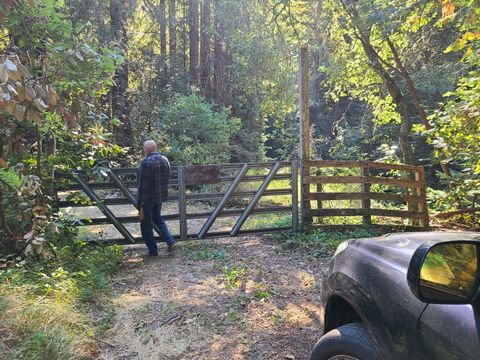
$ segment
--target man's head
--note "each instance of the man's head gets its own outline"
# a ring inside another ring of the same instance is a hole
[[[145,156],[147,156],[157,150],[157,146],[154,140],[148,140],[144,142],[143,147],[144,152]]]

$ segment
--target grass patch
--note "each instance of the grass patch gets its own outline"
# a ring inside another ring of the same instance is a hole
[[[117,271],[123,258],[121,246],[101,247],[66,247],[59,249],[57,258],[44,261],[29,259],[8,261],[6,270],[0,270],[0,335],[0,360],[19,359],[85,359],[95,357],[96,343],[94,338],[107,328],[110,320],[113,316],[112,311],[103,312],[104,308],[110,309],[106,303],[106,296],[111,288],[111,275]],[[93,321],[86,313],[99,313],[99,307],[105,315]]]
[[[263,228],[274,228],[287,227],[291,226],[292,219],[291,214],[279,213],[268,213],[264,214],[258,215],[253,215],[249,217],[241,229],[248,230],[260,230]]]
[[[320,231],[318,230],[308,234],[304,233],[293,234],[291,233],[283,233],[274,237],[282,243],[282,248],[287,250],[296,249],[312,251],[314,255],[319,257],[332,256],[339,244],[344,241],[349,239],[380,236],[384,233],[380,231],[369,229],[357,229],[352,231],[343,231],[339,232],[333,231]]]
[[[208,248],[189,251],[187,254],[188,258],[195,260],[204,260],[223,261],[227,261],[229,258],[228,252],[225,249],[216,247],[212,247]]]

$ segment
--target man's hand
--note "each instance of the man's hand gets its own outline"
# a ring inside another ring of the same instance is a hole
[[[143,208],[140,208],[138,212],[138,215],[141,221],[142,220],[144,219],[144,212]]]

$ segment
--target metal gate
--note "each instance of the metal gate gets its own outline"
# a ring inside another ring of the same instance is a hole
[[[173,236],[180,240],[195,239],[269,233],[276,231],[297,230],[299,217],[298,200],[298,164],[294,162],[254,163],[172,167],[172,175],[169,185],[171,195],[169,202],[177,202],[179,212],[163,215],[165,221],[178,221],[179,232]],[[60,199],[58,208],[96,206],[105,217],[84,218],[79,223],[84,226],[113,225],[124,238],[114,238],[105,240],[106,242],[133,243],[140,241],[140,237],[135,237],[125,224],[140,222],[136,216],[117,216],[110,207],[117,205],[131,205],[138,208],[135,194],[137,169],[130,168],[126,169],[102,169],[103,176],[90,176],[83,172],[76,172],[72,174],[73,181],[57,189]],[[275,214],[291,215],[288,226],[244,228],[248,219],[254,215]],[[212,231],[211,229],[217,219],[226,217],[235,221],[229,231]],[[205,212],[192,211],[187,204],[193,202],[208,203],[212,210]],[[205,219],[201,226],[191,227],[189,220]],[[274,200],[279,197],[284,197],[281,203]],[[112,198],[113,193],[122,194]],[[290,201],[285,205],[285,196]],[[260,201],[268,197],[269,201]]]
[[[428,208],[426,199],[424,171],[422,167],[406,165],[351,161],[320,161],[304,161],[301,167],[295,162],[253,163],[173,167],[169,185],[170,203],[177,203],[178,212],[163,215],[165,220],[178,222],[178,233],[173,236],[180,240],[235,236],[249,234],[261,234],[289,230],[297,231],[299,227],[299,204],[301,204],[302,224],[306,230],[317,228],[330,228],[345,229],[359,226],[396,228],[421,230],[429,227]],[[90,176],[82,172],[73,173],[73,181],[58,189],[61,200],[57,203],[60,208],[96,206],[104,216],[81,219],[82,226],[113,225],[123,238],[107,238],[106,242],[133,243],[140,241],[140,237],[135,237],[125,224],[140,222],[137,216],[118,216],[110,207],[121,205],[131,205],[136,208],[136,168],[122,169],[102,169],[103,176]],[[232,223],[219,230],[211,229],[220,218],[226,218]],[[249,219],[263,217],[263,226],[250,226]],[[209,211],[199,211],[192,203],[202,204]],[[270,221],[272,214],[280,214],[281,222]],[[302,202],[299,202],[299,186],[300,182]],[[339,226],[338,218],[344,221]],[[348,169],[346,174],[339,170]],[[299,169],[302,175],[299,182]]]

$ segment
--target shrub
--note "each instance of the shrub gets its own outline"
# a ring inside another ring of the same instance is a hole
[[[158,137],[160,144],[175,163],[182,164],[200,164],[230,162],[231,156],[233,139],[240,129],[240,119],[231,116],[230,110],[223,107],[215,110],[212,104],[207,102],[204,98],[194,94],[187,96],[178,94],[168,103],[158,110],[157,134],[153,137]]]

